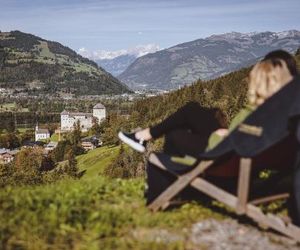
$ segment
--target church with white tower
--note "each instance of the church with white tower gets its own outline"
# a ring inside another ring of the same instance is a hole
[[[61,113],[61,131],[64,132],[68,131],[72,131],[75,123],[76,125],[79,120],[80,124],[82,133],[87,131],[93,126],[94,122],[98,122],[100,124],[106,117],[106,109],[103,104],[99,103],[93,107],[93,112],[91,113],[70,112],[69,112],[65,110]]]

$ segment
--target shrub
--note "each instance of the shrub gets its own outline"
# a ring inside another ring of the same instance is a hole
[[[104,175],[114,178],[126,178],[139,177],[144,176],[145,170],[144,172],[145,167],[143,162],[144,162],[142,154],[139,153],[130,149],[126,150],[124,148],[122,144],[121,146],[118,155],[114,161],[104,169]]]

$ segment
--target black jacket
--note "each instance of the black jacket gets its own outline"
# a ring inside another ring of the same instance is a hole
[[[282,140],[291,134],[295,132],[295,127],[300,116],[300,76],[297,76],[289,83],[279,91],[267,100],[264,104],[259,107],[223,141],[213,149],[200,155],[200,158],[207,159],[211,159],[216,158],[229,152],[234,151],[239,155],[243,157],[252,157],[257,155],[271,146]]]

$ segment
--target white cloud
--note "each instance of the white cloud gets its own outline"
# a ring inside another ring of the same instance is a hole
[[[140,57],[149,53],[153,53],[159,50],[161,50],[160,49],[159,45],[155,44],[147,44],[145,45],[138,45],[135,47],[113,51],[101,50],[91,51],[83,47],[78,50],[78,53],[83,56],[93,60],[106,59],[111,59],[115,58],[119,56],[128,54],[133,55]]]

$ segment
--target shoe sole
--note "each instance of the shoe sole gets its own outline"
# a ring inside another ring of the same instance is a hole
[[[118,135],[119,139],[130,146],[131,147],[137,151],[143,153],[145,152],[145,147],[142,145],[129,138],[126,136],[121,132],[119,132]]]

